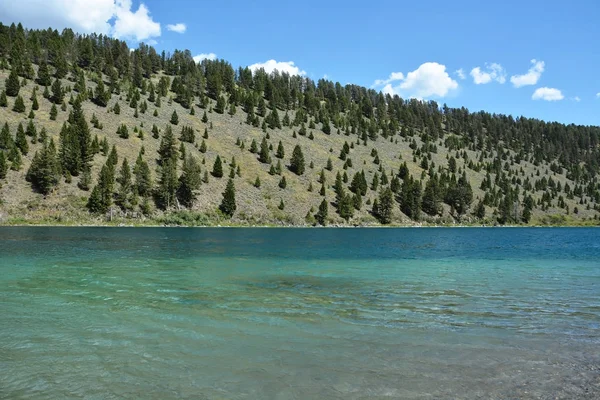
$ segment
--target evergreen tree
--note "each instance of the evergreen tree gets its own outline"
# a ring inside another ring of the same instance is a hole
[[[8,78],[7,79],[5,83],[5,87],[6,95],[13,97],[19,96],[18,95],[21,87],[16,69],[17,68],[12,68]]]
[[[159,181],[157,190],[158,204],[162,209],[167,210],[175,203],[176,196],[176,192],[178,185],[176,160],[169,158],[162,161],[159,170]]]
[[[186,207],[191,208],[197,197],[195,191],[198,190],[201,184],[201,168],[195,157],[188,155],[183,162],[182,174],[179,179],[179,186],[177,192],[177,196],[181,204],[182,204]]]
[[[23,98],[19,95],[16,98],[12,111],[19,113],[24,113],[26,109]]]
[[[389,224],[392,219],[393,210],[394,206],[394,197],[393,193],[389,187],[385,187],[387,188],[382,188],[377,203],[378,206],[376,212],[376,216],[382,224]]]
[[[52,140],[50,144],[44,143],[43,147],[40,152],[36,152],[26,175],[26,180],[31,183],[41,193],[45,195],[49,193],[58,183],[60,178],[59,165],[57,158],[55,145]]]
[[[111,95],[110,91],[105,90],[105,87],[102,79],[100,78],[96,87],[94,91],[94,101],[98,106],[102,107],[106,107],[111,97]]]
[[[91,169],[88,167],[83,169],[80,179],[77,185],[81,190],[87,191],[90,189],[91,181]]]
[[[232,217],[237,207],[236,205],[235,192],[235,188],[233,180],[229,179],[225,190],[223,193],[223,198],[219,208],[226,216]]]
[[[223,96],[219,96],[217,99],[217,101],[214,111],[220,114],[223,114],[225,109],[225,100]]]
[[[17,129],[17,131],[15,141],[16,146],[20,150],[23,155],[27,155],[29,150],[29,146],[28,143],[23,126],[20,122]]]
[[[420,182],[416,181],[409,175],[404,181],[401,189],[400,198],[400,208],[403,213],[413,220],[418,221],[420,217],[421,204],[422,198],[422,190]]]
[[[340,217],[344,219],[348,222],[350,218],[352,218],[354,214],[354,205],[353,201],[352,196],[347,194],[348,193],[343,192],[341,197],[337,205],[337,210]]]
[[[178,125],[179,121],[178,115],[175,110],[174,110],[171,117],[170,122],[170,123],[174,125]]]
[[[57,108],[55,104],[52,104],[51,109],[49,114],[50,120],[55,121],[57,117],[58,112]]]
[[[295,173],[298,175],[302,175],[304,173],[305,169],[305,163],[303,154],[301,149],[299,145],[296,145],[293,151],[293,152],[290,165],[290,169]]]
[[[269,148],[268,143],[266,137],[263,137],[261,144],[260,152],[259,157],[259,161],[266,164],[270,164],[271,162],[271,158],[269,152]]]
[[[158,162],[160,166],[164,161],[169,160],[176,162],[178,158],[178,152],[175,140],[171,126],[167,125],[160,143],[158,152],[159,154],[159,158]]]
[[[422,199],[422,210],[429,215],[434,216],[440,214],[442,210],[441,205],[442,195],[440,186],[436,175],[435,177],[430,178],[426,184]]]
[[[0,150],[0,179],[5,179],[7,174],[8,168],[8,164],[5,156],[4,151]]]
[[[285,176],[281,176],[283,177],[281,178],[278,186],[282,189],[285,189],[287,186],[287,182]]]
[[[42,86],[50,86],[51,84],[51,78],[48,67],[46,61],[42,60],[39,65],[38,71],[37,74],[37,83]]]
[[[150,193],[152,186],[152,182],[150,169],[148,164],[142,157],[141,153],[137,157],[136,163],[134,167],[135,185],[135,190],[137,194],[143,197],[147,197]]]
[[[131,175],[131,170],[128,163],[127,158],[124,158],[119,172],[119,175],[116,180],[119,185],[116,197],[116,204],[120,207],[125,211],[131,209],[132,182]]]
[[[52,85],[51,89],[52,93],[51,99],[54,104],[59,104],[63,103],[64,98],[64,94],[63,89],[61,83],[59,79],[55,79],[55,80]]]
[[[8,107],[8,101],[5,89],[0,92],[0,107]]]
[[[7,122],[5,122],[1,131],[0,132],[0,149],[3,149],[8,150],[12,148],[14,144],[14,142],[10,134],[10,132],[9,127]]]
[[[279,141],[276,154],[276,157],[280,159],[283,159],[285,155],[285,151],[281,141]]]
[[[220,178],[223,176],[223,170],[221,158],[218,154],[213,165],[212,175],[215,177]]]
[[[328,205],[327,200],[323,199],[319,207],[318,211],[314,216],[316,220],[320,225],[324,226],[327,224],[328,212]]]
[[[477,218],[481,220],[485,218],[485,206],[483,200],[480,200],[475,208],[474,213]]]

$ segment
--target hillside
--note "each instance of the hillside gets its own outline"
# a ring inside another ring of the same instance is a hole
[[[362,87],[257,70],[235,69],[225,60],[194,62],[188,50],[159,55],[152,47],[142,45],[131,52],[124,42],[99,35],[76,35],[72,31],[26,30],[19,25],[0,26],[0,223],[249,224],[348,224],[352,225],[403,224],[598,224],[600,212],[600,187],[597,176],[600,165],[600,128],[570,125],[450,108],[436,103],[400,99]],[[235,211],[223,205],[223,194],[230,178],[235,188]],[[213,174],[217,156],[222,162],[223,177]]]

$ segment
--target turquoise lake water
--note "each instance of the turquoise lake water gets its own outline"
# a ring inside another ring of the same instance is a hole
[[[441,399],[600,398],[600,229],[535,228],[475,229],[276,229],[84,228],[0,227],[0,398],[21,399],[172,399],[346,399],[371,398]]]

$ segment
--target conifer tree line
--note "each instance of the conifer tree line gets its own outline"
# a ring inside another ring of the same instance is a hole
[[[340,218],[350,223],[356,212],[366,208],[381,224],[391,223],[399,212],[414,221],[441,216],[446,209],[457,222],[468,216],[483,219],[492,215],[499,224],[529,222],[535,209],[544,211],[551,207],[567,208],[565,200],[578,199],[580,206],[600,210],[600,187],[597,178],[600,166],[600,127],[561,124],[448,107],[432,101],[405,99],[352,84],[343,85],[324,79],[317,80],[276,71],[269,74],[262,69],[234,68],[225,60],[205,60],[195,64],[190,51],[159,52],[144,43],[131,52],[125,42],[102,35],[79,35],[70,30],[26,30],[20,24],[0,25],[0,69],[9,71],[0,95],[0,106],[28,118],[29,124],[19,124],[13,133],[6,122],[0,132],[0,180],[22,167],[24,155],[33,154],[26,178],[37,192],[49,194],[64,181],[75,179],[80,190],[89,192],[87,206],[91,213],[104,214],[114,206],[125,212],[150,210],[152,204],[164,210],[194,207],[204,182],[229,176],[219,210],[230,217],[236,212],[235,183],[242,175],[241,166],[229,159],[229,171],[218,153],[211,167],[186,150],[191,146],[203,154],[208,153],[209,130],[197,132],[182,119],[181,109],[208,125],[210,112],[232,116],[243,111],[245,123],[263,133],[262,139],[235,143],[251,154],[277,179],[280,190],[287,190],[291,176],[318,175],[314,187],[311,180],[308,190],[323,200],[306,218],[322,225],[327,224],[331,207]],[[81,105],[88,101],[116,116],[129,109],[135,118],[148,112],[157,116],[163,102],[174,102],[183,107],[168,113],[164,125],[140,128],[120,124],[115,133],[122,140],[154,138],[159,141],[156,169],[151,168],[142,149],[135,162],[119,157],[117,144],[99,139],[97,132],[104,129],[96,115],[86,115]],[[299,136],[316,142],[320,135],[343,135],[348,138],[340,149],[330,149],[331,156],[325,165],[309,165],[300,143],[286,149],[282,142],[272,141],[268,133],[285,128],[292,130],[294,140]],[[374,146],[380,140],[392,143],[407,142],[419,171],[411,171],[405,161],[396,171],[389,168]],[[35,123],[40,101],[46,99],[51,104],[49,119],[54,121],[61,112],[68,116],[58,133],[57,143]],[[535,166],[549,165],[548,176],[528,176],[519,166],[526,162]],[[476,173],[486,173],[478,188],[484,192],[483,198],[474,198],[471,176]],[[448,151],[445,164],[437,165],[431,160],[441,142]],[[356,146],[372,148],[370,160],[353,160]],[[40,91],[24,93],[23,85],[27,81],[35,82]],[[574,185],[561,185],[551,174],[564,174]],[[98,174],[92,175],[93,160],[103,160]],[[263,185],[257,176],[252,185],[258,189]],[[336,178],[327,183],[325,170]],[[332,158],[343,167],[334,171]],[[367,180],[366,168],[376,170]],[[280,211],[286,207],[281,199]]]

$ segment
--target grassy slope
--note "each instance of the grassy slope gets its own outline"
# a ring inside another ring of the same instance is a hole
[[[264,133],[259,129],[245,124],[246,115],[239,106],[235,116],[208,112],[209,124],[201,123],[203,109],[197,108],[194,116],[174,102],[163,99],[157,118],[153,116],[155,106],[149,102],[148,111],[136,118],[123,93],[121,98],[114,94],[107,108],[99,107],[88,101],[83,106],[88,122],[94,112],[104,126],[101,131],[90,126],[93,135],[97,135],[100,140],[107,136],[110,145],[117,144],[120,165],[124,156],[133,164],[142,145],[146,149],[145,158],[150,164],[155,179],[156,156],[160,139],[152,138],[151,129],[155,123],[162,132],[175,109],[179,116],[179,125],[173,127],[176,138],[185,125],[195,128],[198,147],[205,128],[212,124],[207,141],[208,151],[202,155],[194,145],[186,143],[186,151],[205,161],[202,169],[210,171],[217,154],[225,161],[224,168],[225,177],[218,179],[210,176],[209,183],[202,185],[194,211],[205,215],[199,223],[218,224],[244,223],[268,225],[289,224],[302,225],[306,214],[312,207],[316,210],[322,198],[318,193],[320,186],[316,179],[330,157],[333,162],[333,171],[325,171],[327,179],[327,199],[332,202],[335,194],[331,190],[337,171],[343,172],[343,162],[337,157],[345,141],[355,144],[349,155],[354,164],[347,172],[350,181],[355,172],[364,169],[369,185],[379,166],[374,164],[370,152],[375,148],[390,179],[390,170],[396,171],[405,159],[414,178],[420,177],[423,171],[413,159],[409,143],[414,139],[395,136],[393,142],[379,137],[376,142],[369,141],[366,146],[356,143],[357,137],[336,134],[326,135],[318,128],[313,130],[314,140],[299,135],[294,140],[292,129],[269,130],[271,144],[276,151],[278,141],[283,143],[286,153],[282,163],[287,181],[287,189],[278,188],[280,177],[268,175],[269,166],[258,161],[256,155],[249,152],[251,140],[255,139],[259,145]],[[70,185],[62,181],[57,189],[46,197],[34,192],[24,177],[33,155],[41,144],[30,144],[30,153],[23,157],[23,168],[19,171],[10,171],[0,190],[0,223],[96,224],[106,223],[106,219],[90,216],[84,208],[89,193],[77,188],[77,176]],[[227,178],[232,156],[241,167],[241,177],[235,179],[238,210],[232,221],[223,221],[216,212]],[[42,97],[43,88],[38,89],[39,110],[35,112],[34,122],[39,131],[44,126],[57,143],[60,129],[69,114],[60,110],[56,122],[49,119],[51,103]],[[539,209],[534,211],[533,223],[561,216],[555,222],[566,224],[582,224],[595,213],[586,209],[575,200],[566,200],[570,210],[579,207],[579,215],[567,215],[563,209],[551,209],[543,214]],[[8,122],[13,136],[20,121],[25,128],[28,122],[27,115],[31,107],[30,95],[35,84],[30,81],[20,92],[25,101],[27,113],[19,114],[12,112],[13,98],[9,98],[9,108],[0,108],[0,123]],[[533,182],[538,171],[542,176],[551,174],[554,180],[574,186],[564,175],[553,174],[546,165],[535,166],[527,162],[510,167],[516,170],[523,168],[524,172]],[[306,161],[306,173],[302,176],[297,176],[286,169],[295,144],[301,145]],[[349,223],[365,225],[377,224],[365,202],[376,197],[376,192],[369,190],[361,209]],[[479,187],[486,173],[467,170],[474,192],[473,206],[483,194]],[[160,223],[163,213],[155,209],[151,218],[127,219],[116,217],[116,223],[146,224]],[[441,141],[437,141],[438,153],[431,156],[436,166],[446,166],[448,152]],[[94,184],[105,157],[98,153],[94,160],[92,174]],[[127,124],[130,134],[130,139],[121,139],[115,134],[119,124]],[[393,224],[411,224],[410,220],[395,208]],[[428,222],[435,223],[451,223],[447,207],[442,217]],[[330,205],[330,223],[343,224],[341,220]],[[134,136],[133,128],[143,125],[144,140]],[[108,111],[118,100],[121,108],[120,116]],[[9,71],[0,71],[0,89],[3,86]],[[252,185],[258,175],[263,185],[258,189]],[[245,144],[245,150],[241,150],[235,143],[239,137]],[[470,159],[477,160],[479,154],[467,150]],[[464,161],[452,153],[457,159],[457,167],[464,167]],[[286,204],[283,211],[277,209],[281,199]],[[63,85],[74,86],[73,82],[64,79]],[[307,190],[311,181],[314,189],[313,194]],[[487,215],[492,221],[492,210],[487,209]],[[274,165],[277,161],[273,150],[272,157]],[[534,196],[535,200],[542,195],[539,191]],[[315,169],[308,168],[312,160]],[[88,82],[88,87],[94,87],[94,83]],[[465,222],[471,222],[469,213]]]

